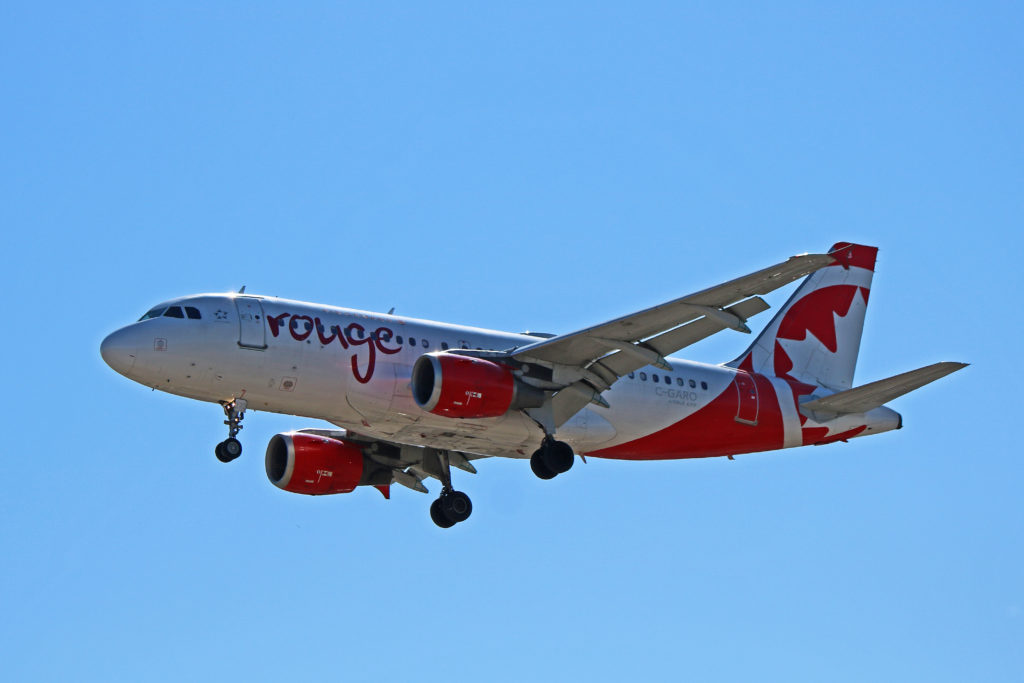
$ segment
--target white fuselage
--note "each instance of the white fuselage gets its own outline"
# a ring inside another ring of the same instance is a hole
[[[198,295],[166,302],[162,307],[191,307],[200,317],[157,317],[140,320],[113,333],[103,344],[103,357],[121,374],[155,389],[204,401],[223,402],[244,398],[249,408],[325,420],[350,431],[394,442],[508,457],[529,457],[544,437],[543,429],[522,411],[512,411],[500,418],[454,419],[425,412],[414,401],[410,387],[412,368],[419,356],[430,351],[463,348],[504,351],[536,342],[537,337],[286,300],[240,295]],[[671,358],[672,372],[646,367],[619,381],[603,395],[611,407],[587,406],[557,432],[578,454],[602,450],[652,435],[684,420],[730,389],[737,372],[732,368]],[[771,379],[782,406],[783,441],[774,447],[800,445],[801,423],[785,382]],[[895,427],[899,416],[889,411],[875,420],[874,432]],[[843,432],[845,421],[830,423],[831,432]],[[849,425],[864,423],[863,416]]]

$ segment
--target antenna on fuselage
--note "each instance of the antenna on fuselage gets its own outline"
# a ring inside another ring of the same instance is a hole
[[[388,315],[393,315],[395,310],[395,307],[391,307],[388,312]]]
[[[244,294],[245,292],[246,286],[244,285],[239,289],[238,293],[240,294]]]

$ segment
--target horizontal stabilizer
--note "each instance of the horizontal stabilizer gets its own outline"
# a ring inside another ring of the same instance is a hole
[[[892,400],[965,367],[967,363],[951,362],[941,362],[904,373],[801,404],[801,410],[838,415],[845,414],[863,413],[879,407]]]

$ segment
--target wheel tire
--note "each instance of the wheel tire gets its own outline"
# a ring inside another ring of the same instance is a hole
[[[571,447],[564,442],[559,441],[555,441],[548,444],[547,448],[542,449],[543,453],[544,463],[548,469],[556,474],[560,474],[568,471],[573,465],[575,456]]]
[[[242,453],[242,444],[236,438],[230,437],[222,443],[222,449],[227,456],[232,460],[238,458]]]
[[[232,459],[225,451],[223,442],[216,444],[215,450],[215,454],[218,460],[223,463],[229,463]]]
[[[445,517],[455,523],[459,523],[468,519],[472,512],[472,504],[470,498],[465,493],[457,491],[451,491],[440,498],[441,509]]]
[[[543,452],[543,450],[539,449],[531,456],[530,461],[531,469],[537,477],[543,480],[549,480],[555,477],[556,473],[550,470],[545,463]]]
[[[438,527],[445,528],[449,528],[455,524],[455,522],[451,521],[445,514],[442,508],[440,499],[433,501],[430,507],[430,515],[432,520]]]

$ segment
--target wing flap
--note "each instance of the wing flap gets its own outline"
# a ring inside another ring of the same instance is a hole
[[[810,411],[837,415],[867,412],[903,395],[915,390],[965,367],[967,363],[951,362],[940,362],[835,394],[803,403],[800,409]]]

